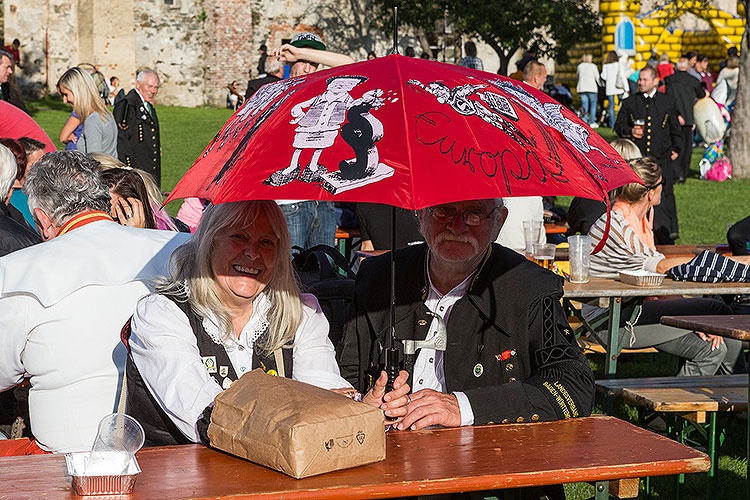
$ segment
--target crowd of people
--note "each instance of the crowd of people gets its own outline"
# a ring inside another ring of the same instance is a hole
[[[447,334],[446,349],[420,348],[413,365],[401,371],[388,392],[383,346],[390,331],[389,256],[369,257],[360,265],[342,338],[334,345],[329,336],[329,323],[316,296],[301,290],[290,258],[294,249],[334,243],[337,213],[332,202],[308,200],[247,201],[211,205],[207,200],[188,199],[175,219],[161,208],[159,126],[153,102],[160,85],[158,73],[148,69],[138,72],[134,89],[125,94],[114,77],[106,97],[116,101],[112,112],[87,71],[74,66],[58,78],[57,90],[73,110],[59,135],[67,150],[57,152],[46,134],[9,99],[0,99],[0,112],[17,113],[9,124],[0,117],[0,180],[0,392],[0,417],[28,417],[26,431],[16,426],[8,432],[14,438],[0,443],[0,456],[89,450],[102,416],[125,410],[143,424],[148,445],[207,443],[213,399],[247,371],[261,369],[343,394],[382,410],[396,429],[554,420],[591,414],[595,379],[562,310],[563,278],[525,259],[522,222],[545,217],[543,197],[465,200],[414,211],[398,210],[396,242],[391,241],[390,206],[360,203],[352,207],[359,219],[364,250],[395,248],[394,259],[401,272],[394,299],[396,339],[428,339]],[[671,188],[673,163],[692,145],[692,100],[706,94],[704,82],[691,74],[690,60],[682,57],[666,79],[666,93],[659,92],[659,68],[641,69],[633,92],[616,53],[608,54],[601,73],[587,54],[579,67],[579,92],[589,123],[596,125],[598,84],[605,82],[610,124],[622,138],[612,144],[644,182],[625,185],[611,194],[611,214],[603,203],[575,198],[567,214],[572,231],[590,235],[596,244],[610,230],[602,251],[591,257],[591,273],[604,276],[624,269],[663,272],[686,261],[661,255],[656,244],[673,242],[677,232]],[[692,298],[625,304],[627,312],[640,308],[637,321],[621,325],[628,347],[652,346],[683,359],[680,376],[746,372],[742,343],[660,325],[659,316],[673,314],[732,314],[732,308],[718,300]],[[236,81],[228,85],[234,108],[265,84],[300,75],[353,62],[350,57],[329,51],[318,34],[302,33],[273,51],[262,45],[258,69],[266,76],[250,81],[243,96]],[[521,81],[541,91],[547,80],[547,68],[532,55],[519,62]],[[482,70],[474,44],[469,42],[458,65]],[[565,498],[560,487],[528,491],[528,497]],[[584,317],[602,314],[597,304],[584,305]],[[294,163],[279,177],[303,175]],[[733,257],[739,263],[750,264],[750,257]],[[0,76],[7,57],[0,51]],[[614,106],[627,93],[618,115]]]

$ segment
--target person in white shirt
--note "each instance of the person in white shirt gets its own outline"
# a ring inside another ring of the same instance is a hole
[[[310,294],[300,294],[289,259],[290,241],[282,211],[274,201],[247,201],[213,205],[206,209],[193,239],[175,252],[171,277],[157,287],[157,293],[141,300],[132,319],[129,346],[127,411],[144,426],[148,445],[180,444],[191,442],[209,443],[207,433],[214,398],[242,375],[256,368],[345,394],[355,392],[339,374],[333,346],[328,338],[328,323],[315,297]],[[384,371],[374,386],[361,401],[384,410],[388,417],[404,417],[409,389],[404,371],[394,382],[394,391],[385,396],[386,377]]]
[[[582,118],[593,128],[598,128],[596,120],[598,85],[600,77],[599,71],[597,67],[593,62],[593,54],[587,53],[582,56],[582,61],[577,67],[577,82],[576,91],[581,99],[584,115]]]
[[[120,341],[120,331],[139,299],[149,293],[149,281],[166,273],[170,253],[188,237],[182,233],[130,228],[115,223],[110,216],[110,196],[107,186],[102,180],[98,162],[83,153],[75,151],[59,151],[45,154],[28,174],[24,187],[38,230],[45,242],[13,253],[0,259],[0,390],[7,390],[21,383],[27,377],[30,381],[29,404],[31,427],[39,448],[51,452],[90,451],[101,418],[118,410],[125,363],[125,348]],[[0,455],[5,442],[0,440]]]

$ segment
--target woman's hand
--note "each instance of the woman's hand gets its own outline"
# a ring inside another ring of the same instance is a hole
[[[711,351],[713,351],[719,347],[724,341],[723,337],[709,334],[704,334],[706,333],[696,331],[696,334],[703,340],[711,343]]]
[[[386,416],[396,418],[399,422],[407,413],[407,406],[410,401],[409,395],[410,387],[406,382],[408,378],[408,372],[401,370],[393,385],[393,391],[386,393],[387,375],[385,371],[382,371],[374,386],[363,398],[363,402],[370,405],[383,410]],[[395,421],[389,421],[388,424],[393,424]]]
[[[115,221],[122,225],[133,227],[144,228],[146,227],[144,212],[142,203],[137,198],[123,198],[117,197],[112,203],[112,214]]]

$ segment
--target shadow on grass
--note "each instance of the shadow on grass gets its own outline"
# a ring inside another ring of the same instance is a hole
[[[26,104],[31,116],[35,116],[36,113],[44,111],[65,111],[70,112],[71,106],[63,102],[62,98],[58,96],[53,97],[51,96],[47,96],[35,101],[27,101]]]

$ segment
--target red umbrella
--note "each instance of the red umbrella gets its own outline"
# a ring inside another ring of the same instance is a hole
[[[569,195],[605,200],[607,192],[624,184],[641,181],[608,143],[559,103],[528,85],[497,75],[432,61],[393,55],[265,85],[236,112],[177,185],[168,198],[201,197],[216,203],[252,199],[306,199],[377,202],[414,209],[461,200],[508,196]]]

